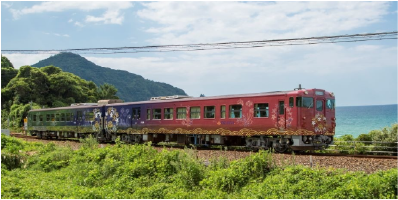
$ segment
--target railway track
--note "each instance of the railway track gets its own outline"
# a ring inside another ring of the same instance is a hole
[[[363,155],[357,154],[331,153],[325,153],[303,152],[295,152],[294,155],[307,156],[318,156],[341,157],[363,158],[384,159],[393,159],[397,160],[398,156],[384,155]],[[193,149],[200,151],[219,151],[244,152],[255,152],[259,150],[247,149],[245,149],[241,147],[226,147],[228,148],[217,146],[219,147],[214,148],[206,147],[193,147]],[[22,134],[11,134],[11,136],[24,139],[43,141],[67,141],[75,143],[79,143],[81,142],[77,139],[66,138],[54,139],[39,139],[35,136],[30,136]],[[165,147],[173,149],[183,149],[187,146],[175,145],[170,146],[168,145],[152,145],[155,147],[161,148]],[[279,153],[277,154],[287,155],[291,155],[294,153],[290,152],[286,152],[284,153]],[[104,144],[108,144],[112,145],[115,143],[102,143]]]

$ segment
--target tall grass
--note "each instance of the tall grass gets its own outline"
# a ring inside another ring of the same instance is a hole
[[[346,198],[397,198],[397,169],[382,171],[370,175],[359,172],[346,172],[341,170],[313,169],[302,166],[286,166],[282,168],[276,168],[272,161],[270,152],[260,151],[237,161],[228,161],[225,157],[211,158],[205,163],[197,158],[195,150],[187,149],[183,151],[175,150],[171,151],[165,149],[159,152],[149,145],[126,145],[122,144],[98,148],[93,139],[88,139],[86,146],[77,150],[69,148],[60,148],[51,143],[46,145],[24,142],[18,139],[2,136],[2,154],[18,155],[24,158],[23,163],[16,165],[2,159],[2,175],[1,190],[2,198],[110,198],[115,199],[126,198],[167,199],[176,198],[180,199],[223,198]]]

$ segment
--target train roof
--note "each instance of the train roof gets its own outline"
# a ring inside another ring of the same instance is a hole
[[[256,93],[242,94],[224,95],[205,97],[194,97],[178,99],[158,100],[149,100],[145,101],[129,102],[122,103],[108,104],[111,105],[119,105],[140,104],[148,104],[159,103],[178,102],[182,102],[196,100],[194,101],[209,100],[223,99],[238,98],[254,97],[265,96],[273,96],[291,94],[297,94],[302,93],[305,91],[311,91],[316,90],[328,92],[326,90],[314,88],[312,89],[303,89],[305,88],[298,90],[278,91],[266,92]]]
[[[325,91],[323,89],[319,89],[316,88],[312,89],[302,89],[298,90],[278,91],[266,92],[256,93],[242,94],[224,95],[205,97],[190,97],[178,99],[156,100],[139,101],[133,102],[115,103],[104,105],[107,106],[119,106],[123,105],[140,104],[152,104],[161,103],[178,102],[182,102],[196,100],[194,101],[208,100],[223,99],[238,98],[255,97],[264,96],[268,96],[285,95],[289,93],[292,94],[297,93],[297,94],[301,91],[321,90]],[[92,105],[90,106],[72,106],[64,107],[50,108],[42,109],[30,110],[33,111],[44,111],[49,110],[70,109],[81,109],[90,108],[103,107],[101,106],[96,105]]]
[[[33,109],[28,112],[43,111],[58,110],[62,109],[60,110],[76,109],[81,109],[92,108],[101,107],[97,105],[86,105],[84,106],[76,106],[60,107],[50,108],[34,109]]]

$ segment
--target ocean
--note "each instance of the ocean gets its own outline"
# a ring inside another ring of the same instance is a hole
[[[336,137],[343,135],[350,134],[356,137],[363,133],[368,133],[372,130],[380,130],[385,127],[391,127],[392,124],[397,123],[397,104],[392,105],[384,105],[362,106],[348,106],[336,107]]]

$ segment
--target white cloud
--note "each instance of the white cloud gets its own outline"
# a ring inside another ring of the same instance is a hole
[[[14,68],[18,69],[22,66],[35,64],[41,60],[43,60],[55,54],[1,54],[4,56],[8,58],[12,64],[13,64]]]
[[[101,66],[124,70],[141,75],[145,78],[171,84],[184,89],[188,94],[196,96],[202,93],[209,95],[231,94],[257,92],[292,87],[299,83],[304,83],[310,88],[310,81],[313,87],[321,87],[330,83],[333,79],[351,74],[359,74],[365,72],[396,68],[397,63],[396,56],[397,48],[388,48],[384,46],[374,47],[367,47],[365,53],[362,47],[346,47],[334,44],[291,47],[270,47],[255,49],[219,51],[215,54],[198,52],[174,55],[156,54],[163,57],[140,57],[136,58],[122,57],[114,58],[92,57],[85,57],[89,60]],[[229,55],[231,51],[235,52],[234,56]],[[344,80],[349,85],[349,80]]]
[[[50,35],[52,35],[60,37],[71,37],[67,34],[63,34],[55,33],[43,32],[43,34]]]
[[[102,22],[105,24],[122,24],[124,17],[120,15],[119,11],[117,10],[108,10],[108,11],[104,13],[102,17],[96,17],[88,15],[85,20],[87,22]]]
[[[129,65],[121,63],[116,66],[142,75],[147,78],[167,82],[185,89],[191,95],[198,95],[202,93],[209,95],[230,94],[256,92],[283,89],[290,89],[300,83],[305,87],[329,88],[342,93],[350,94],[349,90],[361,91],[364,87],[389,85],[388,90],[396,91],[390,79],[378,77],[377,73],[381,71],[386,72],[397,68],[397,47],[366,45],[360,44],[330,44],[295,46],[269,47],[247,49],[221,50],[184,53],[179,53],[177,58],[170,58],[166,55],[159,55],[165,58],[158,62],[149,62],[145,64],[137,64],[132,61],[125,60]],[[154,25],[146,26],[144,30],[153,36],[148,42],[155,44],[183,44],[246,41],[324,36],[345,34],[354,32],[360,28],[362,33],[375,32],[370,26],[385,21],[391,2],[150,2],[146,2],[137,14],[142,20],[152,21]],[[356,82],[352,83],[359,76],[366,81],[360,84]],[[356,97],[358,102],[366,98],[366,94]],[[339,105],[347,104],[342,98]],[[110,62],[108,66],[117,67]]]
[[[359,51],[363,51],[365,52],[370,51],[374,51],[380,49],[382,49],[382,46],[378,45],[359,45],[355,47],[355,50]]]
[[[24,15],[32,14],[36,13],[53,12],[62,12],[68,10],[80,10],[84,11],[101,10],[106,10],[102,17],[97,17],[89,15],[86,18],[86,22],[102,22],[110,24],[121,24],[123,20],[123,16],[120,13],[121,10],[127,9],[132,7],[134,5],[130,2],[123,1],[119,2],[108,2],[104,1],[88,2],[64,1],[53,1],[51,2],[44,2],[40,4],[33,6],[29,8],[17,9],[10,9],[13,15],[14,19],[17,19]]]
[[[251,49],[242,49],[184,53],[165,53],[151,54],[152,57],[136,54],[124,57],[105,57],[83,56],[100,66],[129,71],[142,76],[147,79],[168,83],[185,90],[189,95],[198,96],[203,93],[207,96],[229,94],[250,93],[292,89],[300,83],[306,88],[323,88],[339,94],[339,105],[355,105],[353,101],[361,102],[370,94],[364,93],[350,99],[351,92],[377,86],[383,89],[379,93],[391,91],[396,94],[396,76],[387,77],[383,74],[396,72],[397,60],[397,48],[380,45],[372,45],[344,46],[340,44],[322,44],[316,45],[286,47],[270,47]],[[10,59],[17,69],[21,66],[34,64],[50,56],[41,54],[35,55],[9,54],[2,54]],[[392,103],[394,99],[384,99],[383,103]]]
[[[13,4],[2,2],[1,5],[7,7],[5,8],[10,8],[12,5]]]
[[[54,33],[54,35],[58,36],[67,37],[71,37],[67,34],[62,34]]]
[[[369,25],[378,21],[388,12],[388,2],[152,2],[143,4],[145,8],[137,13],[139,17],[156,22],[159,26],[148,27],[146,31],[156,34],[156,38],[150,41],[157,44],[212,42],[258,40],[269,39],[327,35],[334,34]]]
[[[85,26],[81,23],[76,21],[74,24],[75,25],[80,27],[84,27]]]

